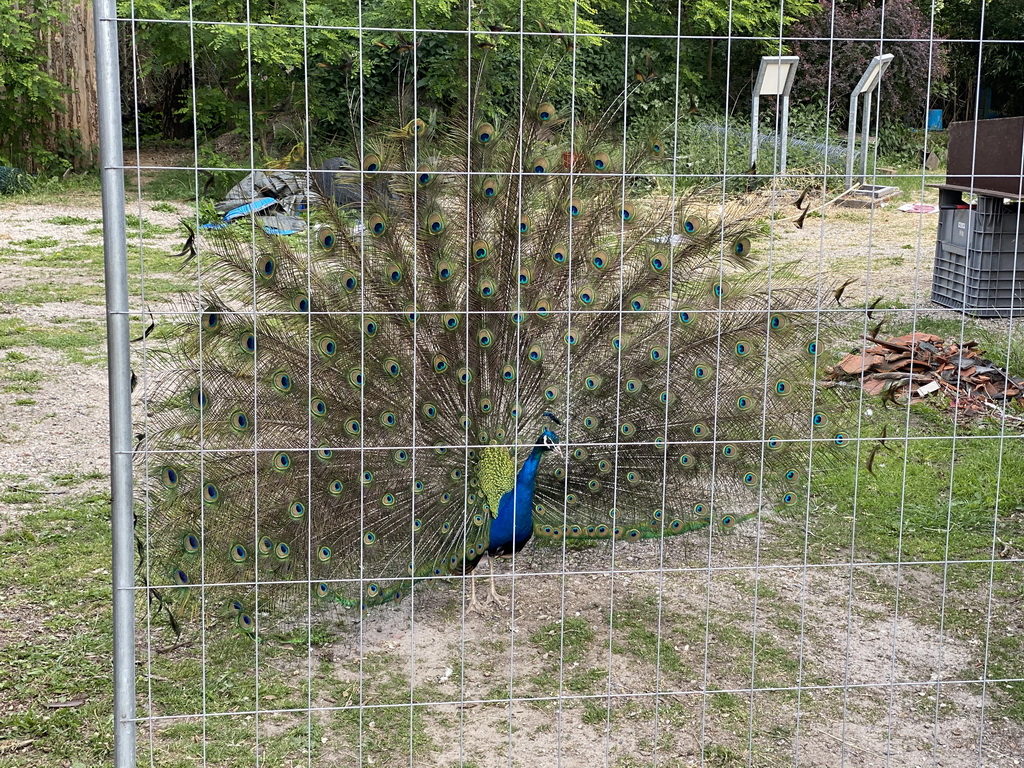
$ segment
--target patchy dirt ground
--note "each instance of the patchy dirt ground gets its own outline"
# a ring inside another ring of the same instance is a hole
[[[999,767],[1020,765],[1024,739],[1020,726],[994,713],[990,688],[977,683],[986,674],[979,640],[908,616],[897,607],[900,597],[939,603],[945,585],[927,568],[864,563],[804,567],[799,557],[765,558],[776,538],[774,523],[766,522],[708,550],[695,542],[684,548],[648,542],[616,548],[614,577],[608,546],[564,553],[553,547],[530,547],[515,559],[515,613],[467,614],[459,586],[420,590],[399,605],[369,612],[362,621],[337,626],[298,663],[268,654],[267,679],[287,673],[291,692],[308,685],[316,726],[315,765],[421,765],[527,766],[562,765],[861,766]],[[108,470],[102,299],[97,264],[47,266],[45,256],[69,245],[98,245],[99,197],[86,197],[43,206],[0,203],[0,245],[5,259],[0,320],[32,327],[42,343],[19,350],[19,372],[38,373],[30,393],[9,392],[0,399],[0,481],[8,487],[32,482],[39,493],[62,493],[61,476],[84,475],[84,490],[102,489]],[[771,236],[772,256],[814,279],[820,269],[857,279],[847,294],[851,303],[879,295],[922,316],[949,315],[928,303],[936,217],[901,213],[890,207],[871,211],[829,208],[823,219],[808,217],[803,230],[781,222]],[[144,201],[127,209],[161,230],[142,239],[142,248],[177,250],[181,237],[172,231],[186,207]],[[263,751],[307,719],[269,712],[257,720],[242,707],[243,746],[259,733]],[[195,754],[196,734],[159,726],[153,752],[159,755]],[[0,504],[0,531],[18,526],[21,504]],[[167,664],[167,653],[149,657],[141,635],[138,655],[146,668]],[[68,327],[83,335],[81,344],[60,348]],[[346,716],[361,700],[365,704],[357,730]],[[507,593],[513,587],[507,564],[498,582]],[[275,698],[263,696],[260,709],[275,710]],[[153,712],[167,712],[157,690]],[[142,713],[150,683],[142,678]]]

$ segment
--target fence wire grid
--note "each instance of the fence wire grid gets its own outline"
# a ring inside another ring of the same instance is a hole
[[[724,0],[708,3],[448,2],[151,2],[96,0],[112,426],[117,766],[1018,766],[1024,741],[1022,424],[1021,336],[1016,319],[1024,119],[993,115],[992,51],[1018,56],[1022,41],[992,37],[984,17],[976,37],[940,38],[928,2],[864,3],[875,27],[848,25],[849,4]],[[147,217],[170,200],[181,221],[178,255],[148,240]],[[969,93],[949,84],[966,61],[975,69]],[[851,117],[858,80],[866,96]],[[174,141],[147,149],[154,132]]]

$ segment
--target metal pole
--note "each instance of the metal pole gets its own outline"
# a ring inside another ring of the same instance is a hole
[[[96,49],[106,302],[109,402],[111,458],[113,611],[114,629],[114,763],[117,768],[134,768],[136,749],[135,711],[134,562],[132,479],[132,448],[127,257],[119,69],[116,10],[116,0],[93,0]]]
[[[753,99],[751,120],[752,126],[750,161],[751,167],[755,167],[757,162],[758,154],[759,124],[759,114],[760,96],[755,92]]]
[[[781,114],[780,137],[781,144],[780,155],[780,174],[783,175],[786,173],[787,160],[788,136],[789,97],[786,95],[781,97]]]
[[[862,183],[866,181],[867,175],[871,113],[873,89],[866,92],[864,99],[864,107],[862,119],[862,132],[861,143],[862,151],[860,180]]]
[[[852,181],[856,141],[857,111],[858,104],[859,92],[855,91],[851,96],[849,109],[848,140],[846,171],[846,184],[847,190],[854,185]]]

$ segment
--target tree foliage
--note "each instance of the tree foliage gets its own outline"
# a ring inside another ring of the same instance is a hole
[[[29,4],[0,3],[0,164],[11,164],[36,169],[59,166],[59,158],[52,148],[63,144],[70,153],[72,136],[52,136],[51,118],[55,110],[63,109],[62,96],[66,88],[46,71],[47,53],[41,42],[46,31],[66,20],[59,0],[34,0]]]

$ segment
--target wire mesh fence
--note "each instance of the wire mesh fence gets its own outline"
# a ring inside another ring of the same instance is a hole
[[[942,39],[928,3],[893,2],[857,9],[818,3],[506,3],[121,3],[97,1],[114,480],[117,765],[892,765],[1007,766],[1019,761],[1024,690],[1020,653],[1022,421],[1016,266],[1024,121],[985,120],[987,69],[1018,53],[1020,42],[987,33]],[[146,241],[147,215],[170,198],[181,221],[182,250],[172,256]],[[947,140],[930,107],[940,97],[964,123]],[[958,94],[946,81],[973,62],[972,92]]]

